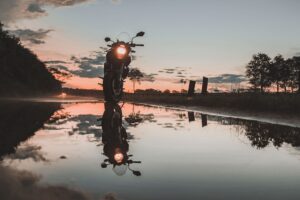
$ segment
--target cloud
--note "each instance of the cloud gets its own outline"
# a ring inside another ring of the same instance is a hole
[[[35,31],[36,30],[26,29],[18,29],[16,30],[10,30],[10,33],[14,35],[19,38],[20,38],[20,40],[29,44],[30,45],[36,45],[43,44],[46,42],[43,40],[47,38],[49,33],[54,30],[48,29],[39,29]]]
[[[111,2],[112,3],[117,5],[122,3],[122,0],[110,0]]]
[[[42,177],[29,171],[19,170],[6,166],[0,165],[0,199],[5,200],[11,199],[24,200],[54,200],[94,200],[91,195],[84,191],[77,189],[70,188],[66,186],[60,186],[41,184],[40,181]],[[116,194],[110,193],[106,194],[100,200],[117,200]]]
[[[36,3],[31,3],[33,4],[29,4],[27,10],[28,11],[32,13],[36,12],[39,13],[45,13],[47,12],[43,9],[42,9],[40,5]]]
[[[102,135],[102,130],[99,126],[100,123],[96,119],[100,116],[90,115],[78,115],[78,116],[70,118],[69,121],[73,121],[77,123],[76,127],[72,130],[73,133],[85,135],[83,134],[92,134],[96,137],[94,138],[100,138]]]
[[[38,184],[41,178],[41,177],[37,175],[27,171],[21,171],[8,167],[0,166],[0,199],[9,199],[32,200],[37,200],[41,199],[48,200],[52,199],[61,200],[86,200],[93,199],[89,195],[81,191],[62,186],[52,186],[42,185]]]
[[[220,74],[222,75],[212,77],[208,77],[209,81],[209,83],[240,83],[246,81],[246,79],[243,75],[231,74]]]
[[[88,56],[82,57],[71,56],[70,61],[72,62],[70,63],[63,61],[55,60],[51,61],[47,61],[44,63],[48,64],[48,68],[54,68],[58,69],[63,70],[77,76],[87,78],[96,78],[104,75],[104,65],[106,58],[105,53],[102,51],[94,51],[92,55]],[[71,69],[63,64],[72,64],[78,67],[78,69]]]
[[[76,64],[78,64],[78,68],[80,69],[74,70],[69,70],[69,72],[81,77],[92,78],[96,78],[104,75],[104,67],[103,67],[106,58],[104,52],[100,51],[102,52],[96,52],[96,55],[95,55],[88,57],[84,57],[78,58],[74,56],[71,57],[71,61],[72,61]]]
[[[13,23],[21,19],[33,19],[38,17],[45,16],[48,14],[44,8],[47,7],[61,7],[72,6],[78,4],[88,2],[93,0],[1,0],[0,3],[0,20],[4,22],[5,23]]]
[[[17,148],[15,153],[10,155],[6,156],[6,158],[14,160],[22,160],[31,159],[36,162],[42,162],[40,161],[48,162],[48,161],[45,157],[43,152],[41,152],[42,147],[40,146],[38,146],[26,144],[24,145],[22,145]]]
[[[154,82],[155,81],[155,77],[159,74],[155,74],[153,73],[149,74],[143,73],[143,78],[142,76],[141,81],[150,82]]]
[[[60,60],[47,60],[49,61],[44,61],[45,64],[50,64],[54,65],[63,64],[68,64],[68,62]]]
[[[173,67],[175,68],[166,68],[158,71],[159,73],[172,74],[176,74],[178,78],[179,77],[186,76],[187,74],[187,68],[177,67]]]

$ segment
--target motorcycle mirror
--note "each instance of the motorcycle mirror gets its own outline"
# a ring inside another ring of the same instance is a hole
[[[142,32],[138,32],[136,35],[136,37],[143,37],[145,33],[146,32],[140,31]]]
[[[107,166],[107,164],[105,163],[101,163],[101,167],[104,168],[108,167]]]
[[[105,42],[108,42],[112,40],[108,37],[105,37]]]
[[[141,172],[139,171],[138,171],[133,170],[132,173],[136,176],[141,176]]]

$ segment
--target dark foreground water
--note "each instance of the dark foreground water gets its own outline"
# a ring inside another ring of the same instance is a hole
[[[300,129],[264,123],[206,115],[196,112],[192,112],[127,104],[123,105],[121,109],[115,105],[105,105],[101,103],[17,103],[0,103],[0,199],[114,199],[137,200],[168,199],[172,200],[193,199],[300,199]],[[118,122],[122,116],[122,123]]]

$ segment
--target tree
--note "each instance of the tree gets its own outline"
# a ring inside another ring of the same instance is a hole
[[[294,62],[293,63],[293,70],[292,74],[294,75],[295,85],[299,86],[298,87],[298,93],[300,93],[300,56],[296,56],[292,58]]]
[[[184,88],[182,88],[187,82],[187,80],[185,79],[180,79],[180,81],[179,81],[182,85],[181,86],[181,90]]]
[[[285,61],[283,57],[281,56],[283,55],[279,55],[275,57],[274,58],[272,62],[272,66],[270,71],[270,75],[272,83],[275,83],[276,85],[277,94],[279,91],[280,84],[281,78],[281,71],[284,65],[285,65]]]
[[[252,60],[250,61],[246,67],[246,75],[249,79],[250,84],[252,85],[255,90],[259,88],[261,92],[264,92],[264,88],[270,86],[271,84],[270,74],[271,64],[271,58],[267,55],[263,53],[259,53],[255,55],[254,54]]]
[[[290,80],[291,74],[291,68],[289,62],[291,61],[288,59],[289,60],[285,60],[281,68],[280,74],[281,76],[280,86],[285,89],[283,90],[286,92],[287,92],[287,88],[289,80]]]
[[[290,58],[286,60],[286,65],[289,71],[288,77],[287,80],[287,84],[286,86],[291,88],[292,92],[294,92],[294,89],[297,88],[297,71],[295,67],[295,61],[292,59]]]
[[[60,92],[62,87],[61,82],[55,79],[55,78],[47,69],[45,65],[30,49],[26,48],[21,44],[20,39],[14,36],[9,34],[7,31],[3,30],[3,25],[0,21],[0,89],[0,96],[7,95],[5,96],[16,95],[26,95],[49,94],[55,94]]]
[[[165,94],[170,94],[172,92],[168,89],[167,89],[162,92]]]
[[[128,76],[130,81],[131,80],[133,84],[133,93],[135,93],[135,85],[136,83],[140,83],[142,77],[144,77],[144,74],[137,68],[133,68],[129,71]]]

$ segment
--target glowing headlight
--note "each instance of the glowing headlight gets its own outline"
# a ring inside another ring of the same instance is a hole
[[[124,57],[126,55],[127,51],[126,47],[123,45],[119,45],[121,46],[117,47],[116,52],[117,53],[117,57],[120,59]]]
[[[125,156],[121,153],[117,153],[114,155],[114,159],[117,163],[121,163],[123,161],[124,157]]]

